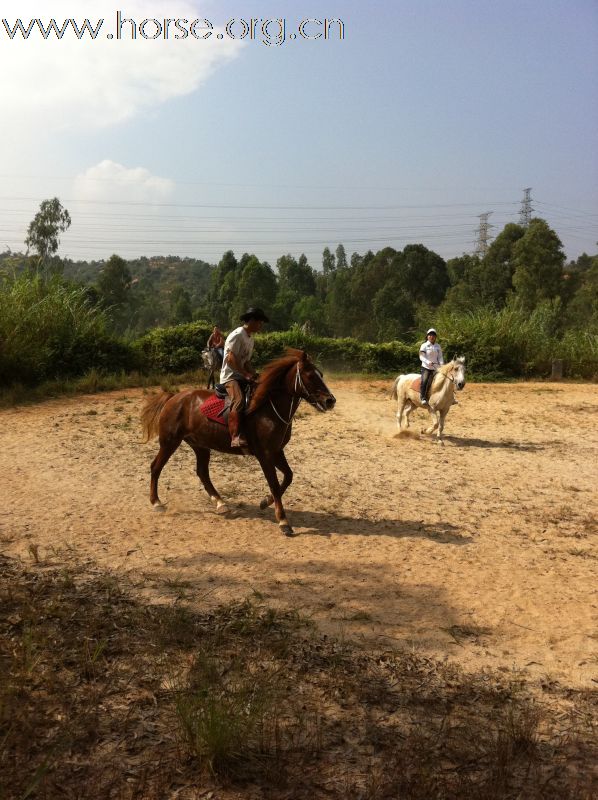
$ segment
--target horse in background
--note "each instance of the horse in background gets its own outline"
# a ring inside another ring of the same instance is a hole
[[[465,388],[465,357],[457,357],[437,369],[432,382],[428,403],[426,407],[431,417],[432,425],[424,431],[430,434],[437,430],[437,441],[441,444],[445,418],[455,400],[456,391]],[[393,384],[392,399],[397,400],[398,404],[396,415],[399,432],[409,427],[409,415],[414,408],[423,408],[420,399],[420,376],[416,374],[399,375]]]
[[[202,359],[203,365],[208,374],[207,385],[208,390],[215,387],[216,380],[215,379],[222,366],[222,360],[217,349],[205,347],[202,353]]]
[[[305,400],[319,412],[325,412],[334,408],[336,400],[324,382],[322,374],[303,351],[288,348],[286,355],[268,364],[261,373],[243,421],[243,426],[251,454],[258,460],[271,492],[260,503],[262,510],[274,503],[276,517],[283,535],[292,536],[293,530],[287,520],[281,497],[293,480],[293,473],[285,457],[284,449],[291,436],[293,418],[301,401]],[[196,453],[196,473],[220,514],[229,510],[211,481],[209,470],[210,455],[212,450],[233,455],[244,455],[247,451],[238,447],[232,448],[228,428],[210,419],[202,413],[202,404],[213,397],[209,391],[191,388],[177,393],[161,392],[148,399],[141,414],[141,420],[146,442],[158,434],[160,448],[151,465],[150,501],[156,510],[165,510],[158,497],[158,481],[163,468],[184,440]],[[283,474],[283,482],[279,483],[277,470]]]

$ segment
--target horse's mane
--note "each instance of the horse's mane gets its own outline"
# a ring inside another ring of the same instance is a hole
[[[465,357],[461,356],[457,357],[457,355],[455,358],[438,368],[438,372],[444,375],[448,373],[450,369],[454,367],[458,364],[465,365]]]
[[[454,367],[455,363],[454,359],[450,361],[439,367],[437,371],[442,374],[445,375],[449,372],[450,369]]]
[[[260,376],[254,393],[246,413],[251,413],[261,406],[266,400],[282,376],[294,365],[303,360],[305,356],[304,352],[298,349],[290,348],[286,348],[285,355],[271,362],[265,367]]]

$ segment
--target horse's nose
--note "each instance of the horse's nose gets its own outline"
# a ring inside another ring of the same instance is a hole
[[[325,404],[327,410],[331,410],[335,406],[336,402],[336,398],[331,395],[326,399]]]
[[[463,382],[458,382],[457,387],[460,391],[461,390],[464,388],[465,384],[464,380]]]

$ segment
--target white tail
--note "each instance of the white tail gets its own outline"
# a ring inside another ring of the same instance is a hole
[[[391,397],[394,401],[398,399],[397,390],[398,384],[403,375],[399,375],[395,380],[393,385]]]

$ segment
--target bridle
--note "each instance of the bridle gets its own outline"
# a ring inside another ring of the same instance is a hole
[[[322,405],[308,390],[304,383],[301,373],[300,362],[297,362],[294,383],[294,388],[288,420],[285,420],[278,411],[275,406],[272,398],[268,398],[274,412],[280,421],[286,426],[285,431],[285,436],[293,417],[303,399],[307,400],[310,404],[323,411],[325,410]],[[315,371],[322,377],[318,370]]]
[[[438,373],[448,380],[453,383],[455,383],[456,374],[455,376],[455,374],[457,367],[453,364],[451,371],[451,375],[444,373],[440,372]]]
[[[451,375],[447,374],[448,373],[438,372],[438,373],[448,380],[454,383],[455,379],[455,366],[453,365],[451,369]]]

